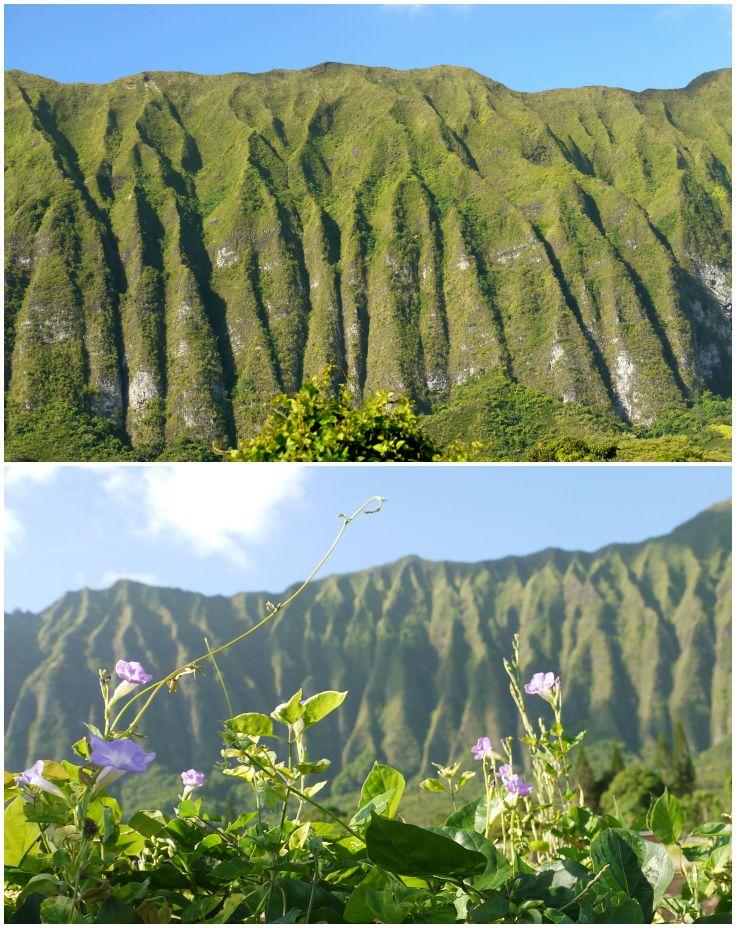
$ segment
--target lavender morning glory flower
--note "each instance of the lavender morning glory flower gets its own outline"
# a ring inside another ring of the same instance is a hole
[[[181,773],[182,782],[185,787],[194,788],[201,788],[204,784],[205,777],[204,774],[193,769],[191,769]]]
[[[511,774],[503,778],[503,784],[508,793],[511,797],[525,797],[531,794],[532,790],[532,786],[524,782],[522,778],[517,774]]]
[[[66,799],[62,791],[43,776],[44,764],[43,760],[38,760],[30,767],[17,776],[15,780],[17,786],[26,787],[33,787],[60,797]]]
[[[142,665],[136,661],[130,661],[120,660],[116,663],[115,670],[116,674],[124,681],[136,685],[141,685],[149,683],[153,679],[152,675],[146,673]]]
[[[524,686],[526,694],[536,694],[548,699],[552,698],[554,689],[559,686],[560,678],[555,676],[553,672],[541,673],[542,672],[533,674],[531,681]]]
[[[120,677],[122,682],[117,686],[109,702],[110,705],[140,686],[148,683],[153,679],[152,675],[146,673],[142,665],[136,661],[130,661],[120,660],[116,663],[115,670],[116,674]]]
[[[475,759],[477,760],[481,760],[487,757],[491,757],[493,753],[493,745],[489,737],[484,736],[479,738],[477,742],[471,749]]]
[[[511,776],[513,772],[511,764],[505,764],[500,766],[498,770],[498,774],[501,778],[503,780]]]
[[[126,738],[108,741],[91,734],[89,739],[93,749],[89,759],[91,763],[104,768],[112,768],[116,770],[134,773],[144,773],[156,756],[155,752],[144,752],[140,746],[132,739]]]

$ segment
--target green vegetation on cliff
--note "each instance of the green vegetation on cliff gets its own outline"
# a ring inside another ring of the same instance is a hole
[[[9,430],[29,433],[28,419],[44,404],[62,400],[113,424],[141,459],[171,453],[177,442],[229,445],[254,436],[278,392],[292,393],[329,364],[359,402],[381,388],[408,397],[422,413],[435,412],[482,376],[494,374],[561,404],[599,410],[612,420],[645,427],[707,392],[730,396],[730,71],[707,73],[682,90],[634,92],[592,87],[523,95],[467,69],[444,67],[405,72],[326,63],[306,71],[208,76],[146,72],[104,85],[67,85],[19,72],[6,74],[6,375]]]
[[[430,761],[465,758],[479,733],[521,735],[506,681],[497,669],[516,632],[521,632],[523,673],[555,667],[565,682],[566,714],[573,729],[589,728],[589,742],[620,742],[628,752],[645,757],[662,733],[673,743],[678,718],[693,752],[709,751],[701,780],[710,786],[706,771],[724,768],[721,745],[730,737],[731,647],[730,555],[731,504],[719,504],[663,537],[636,544],[612,545],[593,553],[551,550],[479,564],[433,563],[410,557],[396,563],[317,582],[238,652],[226,652],[218,660],[234,705],[249,711],[265,711],[286,691],[348,690],[351,696],[313,741],[313,756],[330,755],[334,760],[335,796],[355,792],[374,759],[399,764],[410,778],[431,775]],[[254,623],[268,602],[284,599],[271,593],[206,596],[123,581],[106,590],[71,592],[40,614],[16,613],[5,616],[5,648],[14,658],[5,666],[6,767],[19,770],[39,757],[64,757],[78,736],[80,719],[93,719],[97,668],[112,667],[118,657],[140,661],[157,677],[202,648],[205,635],[213,649]],[[184,678],[178,696],[162,695],[148,714],[144,730],[153,744],[167,744],[154,778],[137,782],[137,800],[151,795],[181,769],[210,767],[217,751],[217,721],[229,715],[216,674],[210,673],[190,687]]]

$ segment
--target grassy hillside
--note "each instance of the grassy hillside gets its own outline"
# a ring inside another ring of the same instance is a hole
[[[140,457],[186,440],[205,445],[248,437],[262,420],[268,399],[332,364],[358,400],[380,386],[406,394],[426,413],[453,399],[461,387],[492,371],[557,400],[601,409],[608,416],[643,426],[706,390],[730,396],[730,71],[708,73],[681,90],[636,92],[592,87],[523,95],[465,68],[441,67],[404,72],[327,63],[301,72],[206,76],[146,72],[103,85],[66,85],[17,71],[6,74],[6,379],[9,423],[19,432],[41,404],[62,400],[112,423]]]
[[[681,716],[694,751],[719,746],[730,735],[731,625],[730,574],[731,507],[722,503],[665,536],[638,544],[611,545],[595,553],[548,550],[533,555],[473,564],[427,562],[411,556],[386,566],[318,581],[302,598],[244,645],[222,655],[221,666],[235,711],[267,711],[302,686],[306,695],[324,689],[348,689],[344,707],[316,730],[311,755],[335,758],[336,792],[354,790],[375,757],[400,766],[408,776],[428,775],[430,762],[466,757],[480,734],[521,734],[501,666],[515,632],[521,631],[524,672],[554,668],[562,675],[569,729],[589,727],[592,739],[620,741],[633,753],[644,751]],[[111,668],[118,657],[139,660],[157,677],[202,651],[205,635],[214,648],[254,622],[275,595],[255,593],[213,597],[122,581],[107,590],[70,592],[41,614],[16,613],[6,616],[6,747],[6,765],[14,770],[39,757],[69,756],[69,746],[98,715],[97,668]],[[218,747],[218,721],[227,717],[227,706],[214,672],[196,680],[184,679],[179,694],[162,696],[146,717],[145,730],[160,753],[155,777],[129,788],[148,790],[190,766],[210,768]]]

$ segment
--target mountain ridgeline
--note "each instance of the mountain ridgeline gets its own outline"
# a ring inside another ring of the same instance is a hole
[[[379,387],[409,395],[423,412],[441,407],[459,386],[493,371],[564,401],[600,408],[633,423],[649,423],[664,409],[708,391],[730,396],[730,70],[705,74],[681,90],[633,92],[599,87],[522,94],[467,69],[445,66],[405,72],[328,63],[304,71],[202,76],[184,73],[143,73],[104,85],[66,84],[15,71],[6,73],[6,382],[10,423],[58,397],[117,424],[141,453],[154,453],[182,438],[223,443],[254,434],[274,393],[293,390],[330,364],[357,399]]]
[[[353,789],[376,756],[411,774],[428,774],[430,762],[467,757],[479,735],[521,735],[502,665],[516,631],[520,632],[525,678],[535,671],[558,670],[563,682],[566,719],[571,729],[589,728],[592,738],[616,738],[638,752],[681,717],[693,749],[703,750],[729,737],[731,677],[730,502],[709,509],[667,536],[635,544],[612,544],[592,554],[549,549],[533,555],[472,564],[424,561],[412,556],[392,564],[315,582],[302,597],[244,644],[218,657],[235,712],[268,711],[302,686],[306,696],[323,689],[348,689],[344,706],[313,731],[311,756],[333,758],[338,788]],[[69,747],[83,733],[82,722],[99,723],[98,667],[112,668],[119,657],[140,660],[158,678],[204,650],[204,636],[215,648],[255,622],[275,594],[209,596],[121,581],[107,590],[70,592],[41,614],[15,613],[6,616],[5,648],[14,658],[5,666],[6,767],[16,770],[38,758],[70,756]],[[143,728],[163,767],[175,772],[192,766],[209,771],[219,756],[218,730],[229,712],[214,671],[197,678],[185,677],[177,694],[162,693],[148,714]],[[546,712],[540,699],[532,711]]]

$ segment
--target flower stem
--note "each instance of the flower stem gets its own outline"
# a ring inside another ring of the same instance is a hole
[[[132,697],[121,709],[112,723],[111,730],[115,731],[123,716],[134,702],[149,694],[148,698],[127,729],[131,734],[155,697],[164,686],[200,663],[221,653],[244,640],[258,630],[294,601],[306,588],[334,551],[350,523],[362,514],[372,514],[380,511],[385,500],[377,495],[367,500],[349,516],[342,514],[342,524],[334,539],[320,560],[300,586],[287,599],[268,610],[266,615],[252,627],[214,650],[209,649],[206,653],[188,662],[171,672],[161,680],[143,689]],[[378,504],[372,509],[367,508],[373,503]]]

